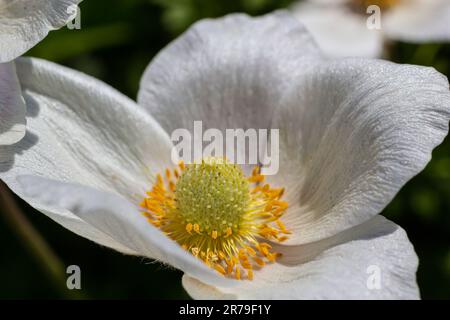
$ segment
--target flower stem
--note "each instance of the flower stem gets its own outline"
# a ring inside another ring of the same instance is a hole
[[[44,239],[32,225],[18,206],[10,191],[3,182],[0,181],[0,214],[3,215],[10,228],[14,231],[23,244],[49,278],[56,290],[62,294],[64,298],[83,298],[77,291],[71,291],[66,288],[66,284],[67,274],[66,276],[64,265],[49,246]]]

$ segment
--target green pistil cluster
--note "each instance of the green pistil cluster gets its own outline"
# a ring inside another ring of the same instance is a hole
[[[234,233],[238,230],[246,209],[248,207],[250,199],[250,186],[240,167],[220,158],[204,158],[201,163],[187,165],[176,185],[175,191],[176,207],[176,213],[185,224],[198,224],[200,227],[200,231],[208,233],[216,231],[221,235],[226,233],[227,228],[231,228]]]

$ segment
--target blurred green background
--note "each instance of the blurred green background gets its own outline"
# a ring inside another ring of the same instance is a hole
[[[28,54],[54,61],[85,72],[102,80],[134,99],[137,95],[139,80],[145,68],[155,54],[198,19],[221,16],[233,12],[246,12],[254,16],[287,6],[293,1],[287,0],[131,0],[85,0],[81,5],[81,30],[69,30],[65,28],[52,33]],[[420,258],[418,280],[423,299],[450,299],[450,139],[435,150],[432,161],[424,171],[407,184],[382,214],[399,224],[406,230]],[[165,299],[188,298],[181,285],[181,272],[168,269],[143,258],[125,256],[99,246],[75,235],[16,199],[31,222],[43,236],[65,266],[73,264],[80,266],[82,271],[82,288],[80,296],[86,298],[160,298]],[[0,298],[69,298],[73,296],[62,282],[60,287],[52,285],[44,271],[5,221],[0,216]],[[448,76],[450,72],[450,45],[429,44],[417,45],[394,43],[392,49],[392,58],[395,62],[432,66]]]

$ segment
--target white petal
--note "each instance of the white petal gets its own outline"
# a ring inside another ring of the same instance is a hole
[[[274,120],[273,128],[280,128],[280,170],[277,176],[269,177],[274,184],[285,186],[290,207],[283,220],[294,232],[289,243],[303,243],[318,240],[359,224],[377,214],[386,206],[405,183],[422,170],[431,158],[431,152],[447,135],[450,116],[450,96],[448,79],[431,68],[402,65],[377,60],[355,59],[326,62],[312,73],[307,73],[297,85],[297,90],[288,95]]]
[[[314,243],[291,247],[285,251],[285,255],[278,263],[266,266],[262,270],[255,272],[254,281],[243,281],[237,286],[231,288],[213,287],[205,284],[190,276],[183,276],[183,285],[190,295],[196,299],[306,299],[419,299],[419,294],[415,274],[418,262],[415,252],[404,231],[398,226],[382,217],[378,216],[364,224],[336,236]],[[378,282],[376,276],[380,276]]]
[[[26,121],[25,117],[26,107],[22,96],[19,82],[16,73],[14,63],[0,63],[0,145],[8,145],[16,143],[24,137],[26,129]]]
[[[194,277],[199,278],[208,283],[219,285],[232,285],[238,282],[228,280],[180,247],[177,243],[170,239],[151,224],[141,213],[139,208],[125,199],[111,193],[101,192],[91,188],[73,184],[59,182],[34,176],[20,176],[18,179],[26,196],[43,206],[53,208],[53,210],[64,209],[69,211],[109,236],[122,245],[130,248],[140,255],[156,259],[179,269]]]
[[[10,61],[23,54],[35,45],[40,41],[45,38],[49,31],[61,28],[71,20],[74,16],[74,10],[70,7],[77,5],[82,0],[0,0],[0,62],[5,62]]]
[[[21,58],[16,61],[18,74],[27,106],[28,124],[26,137],[13,146],[0,147],[0,177],[19,196],[28,201],[16,180],[17,175],[29,174],[71,182],[75,182],[100,189],[119,193],[133,201],[139,202],[144,196],[144,191],[150,189],[156,172],[162,172],[171,162],[170,156],[171,144],[167,135],[161,127],[137,104],[105,84],[86,75],[43,60]],[[79,218],[67,212],[50,212],[46,209],[44,213],[71,230],[87,238],[115,248],[115,244],[109,244],[107,236],[105,241],[98,241],[90,235],[98,233],[85,223],[86,230],[70,223],[82,224]],[[38,210],[43,208],[35,206]]]
[[[382,23],[383,30],[387,36],[392,39],[415,43],[428,42],[446,42],[450,41],[450,1],[446,0],[412,0],[404,3],[387,13]]]
[[[295,17],[303,23],[311,33],[323,51],[330,57],[378,57],[382,55],[383,47],[383,37],[380,31],[368,29],[366,25],[367,17],[352,12],[344,6],[340,5],[323,4],[308,1],[298,3],[292,7],[292,11]]]
[[[220,130],[236,128],[267,128],[273,111],[278,106],[278,102],[297,75],[312,66],[320,54],[304,27],[286,12],[277,12],[265,16],[254,18],[241,14],[233,14],[220,19],[200,21],[160,53],[148,67],[142,79],[138,100],[139,104],[147,108],[170,134],[176,129],[183,128],[191,130],[194,120],[202,120],[204,129],[215,128]]]

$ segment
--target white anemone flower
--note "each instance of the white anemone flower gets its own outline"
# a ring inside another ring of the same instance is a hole
[[[378,57],[382,55],[385,41],[396,40],[413,43],[450,42],[450,1],[446,0],[306,0],[296,3],[292,8],[293,14],[305,24],[325,53],[334,57],[352,56],[369,57]],[[377,5],[381,10],[380,29],[368,29],[367,20],[374,12],[367,13],[367,8],[372,5]]]
[[[323,58],[303,26],[289,14],[278,12],[254,19],[237,13],[220,19],[201,21],[162,51],[148,67],[142,79],[137,104],[105,84],[82,73],[43,60],[20,58],[15,62],[26,103],[29,123],[27,135],[17,145],[0,147],[0,177],[19,197],[64,227],[101,245],[129,254],[151,258],[184,271],[183,286],[193,298],[286,299],[419,299],[416,281],[417,257],[405,231],[379,214],[404,184],[424,168],[431,158],[432,149],[442,142],[448,131],[450,100],[448,79],[431,68],[396,64],[384,61],[353,58],[334,60]],[[202,120],[205,128],[280,128],[280,170],[276,175],[264,177],[255,169],[247,179],[239,167],[211,158],[200,164],[173,164],[171,157],[172,143],[169,135],[177,128],[191,128],[194,120]]]
[[[14,144],[25,136],[26,127],[25,114],[26,108],[20,93],[20,87],[16,77],[13,64],[9,62],[25,53],[43,39],[52,30],[59,29],[73,19],[76,12],[71,6],[77,5],[82,0],[0,0],[0,145],[5,145]]]

